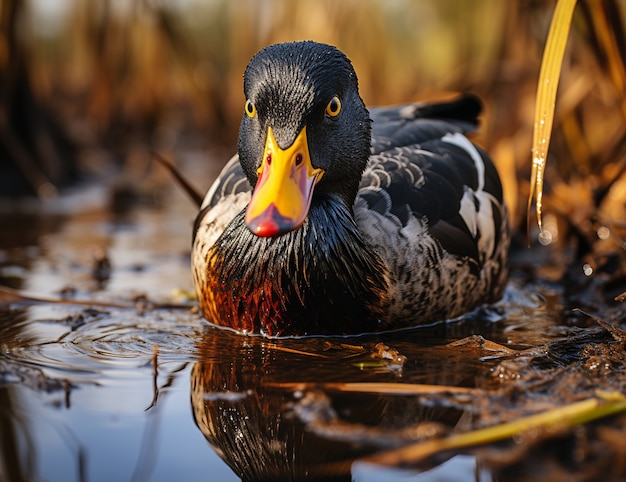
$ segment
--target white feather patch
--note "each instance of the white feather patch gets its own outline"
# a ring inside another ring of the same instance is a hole
[[[452,134],[448,133],[442,137],[442,141],[455,145],[465,150],[471,157],[474,162],[476,170],[478,174],[478,191],[482,191],[484,187],[485,177],[485,167],[484,162],[479,152],[469,139],[460,133],[456,133]]]
[[[460,204],[460,208],[459,212],[469,230],[473,237],[476,237],[477,233],[477,217],[476,208],[474,200],[474,195],[472,190],[466,187],[462,198]]]

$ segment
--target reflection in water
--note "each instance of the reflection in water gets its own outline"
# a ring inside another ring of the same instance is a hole
[[[40,307],[16,308],[0,306],[0,481],[46,481],[172,480],[172,472],[180,473],[184,480],[200,480],[199,475],[206,470],[206,444],[195,436],[197,432],[189,414],[187,376],[181,374],[182,386],[177,387],[178,374],[190,361],[200,329],[196,316],[154,311],[145,316],[131,310],[101,311],[71,307]],[[161,393],[156,406],[146,411],[152,397]],[[151,363],[158,345],[158,373]]]
[[[20,358],[20,354],[36,343],[36,338],[29,328],[28,310],[24,308],[15,309],[0,307],[0,480],[17,481],[36,480],[35,469],[37,460],[35,447],[36,431],[37,427],[33,424],[25,407],[24,392],[19,389],[29,385],[46,393],[65,392],[67,386],[63,381],[51,379],[45,376],[42,370],[35,361]],[[70,403],[66,393],[66,403]]]
[[[6,480],[15,481],[22,481],[33,480],[32,470],[34,461],[30,459],[31,450],[23,450],[31,445],[27,421],[19,415],[17,408],[20,404],[16,396],[15,388],[10,385],[0,386],[0,475],[6,476]]]
[[[321,383],[366,381],[427,383],[471,386],[476,379],[477,353],[424,343],[424,331],[404,333],[386,341],[389,351],[407,354],[406,366],[399,367],[387,357],[378,357],[381,341],[364,338],[285,340],[270,340],[259,337],[247,337],[212,327],[207,329],[199,348],[200,358],[191,372],[191,397],[196,423],[210,444],[237,475],[245,481],[276,480],[351,480],[350,471],[354,459],[381,449],[405,444],[421,436],[429,436],[446,431],[463,421],[462,411],[421,402],[414,396],[387,396],[322,390]],[[304,390],[292,389],[291,382],[307,384]]]
[[[184,312],[95,309],[45,304],[22,307],[5,300],[0,303],[0,480],[132,480],[133,473],[152,481],[189,480],[234,480],[235,474],[247,480],[348,479],[359,476],[350,462],[357,457],[455,428],[463,429],[471,421],[466,411],[444,407],[439,397],[339,393],[322,384],[337,382],[400,382],[485,388],[492,381],[493,356],[469,344],[452,346],[448,343],[479,332],[488,340],[520,350],[566,336],[560,297],[534,299],[529,293],[537,290],[525,281],[515,290],[512,282],[500,307],[501,317],[481,311],[451,323],[370,338],[312,338],[304,340],[269,340],[206,327],[195,314]],[[123,220],[73,197],[65,205],[75,207],[64,216],[45,215],[28,217],[0,215],[0,284],[45,296],[56,296],[64,287],[75,286],[77,297],[127,302],[146,292],[153,301],[168,300],[174,288],[191,289],[188,257],[190,221],[195,214],[183,196],[165,204],[165,211],[135,208]],[[187,371],[177,372],[186,364],[196,363],[190,378],[196,426],[190,418]],[[468,467],[451,475],[445,464],[439,467],[453,480],[474,478]],[[221,462],[198,433],[198,426],[229,467]],[[406,475],[384,468],[391,479],[404,480]],[[280,384],[310,383],[302,389]],[[152,364],[157,346],[159,363]],[[152,400],[157,405],[146,411]],[[154,422],[158,430],[147,427]]]

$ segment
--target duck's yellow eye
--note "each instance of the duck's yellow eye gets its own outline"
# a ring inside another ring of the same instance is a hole
[[[253,118],[256,114],[256,108],[253,103],[249,100],[247,100],[245,106],[245,111],[247,115],[251,118]]]
[[[340,113],[341,109],[341,103],[340,99],[336,96],[334,96],[329,102],[327,106],[325,111],[328,116],[333,117],[337,116]]]

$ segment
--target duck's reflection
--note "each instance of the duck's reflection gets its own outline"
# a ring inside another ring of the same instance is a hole
[[[363,381],[396,382],[411,370],[419,379],[419,383],[464,384],[476,374],[466,363],[461,370],[453,366],[464,362],[458,357],[433,356],[432,347],[425,347],[420,359],[420,349],[413,350],[401,375],[384,357],[378,361],[372,355],[376,342],[320,339],[274,341],[257,337],[247,337],[212,328],[206,332],[199,348],[200,359],[192,369],[191,397],[196,423],[214,449],[238,476],[245,481],[278,480],[351,480],[350,469],[354,459],[381,449],[403,444],[422,435],[456,425],[463,412],[449,408],[426,406],[413,396],[387,396],[322,390],[322,383]],[[291,382],[302,383],[302,389]]]

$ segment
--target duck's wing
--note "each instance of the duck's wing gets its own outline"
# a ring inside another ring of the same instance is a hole
[[[202,235],[206,240],[206,245],[210,246],[233,218],[247,205],[251,196],[252,188],[241,167],[238,155],[234,155],[224,167],[217,178],[209,189],[203,201],[199,212],[196,218],[193,233],[195,238],[199,233],[201,223],[204,225]]]
[[[502,247],[503,228],[506,224],[501,185],[495,168],[485,152],[466,138],[464,133],[475,130],[481,107],[480,102],[474,96],[463,96],[451,102],[428,104],[418,104],[371,110],[373,136],[372,155],[363,176],[355,206],[372,211],[384,219],[388,226],[395,226],[400,230],[416,219],[431,237],[448,253],[462,258],[473,266],[472,272],[479,272],[487,260],[497,255],[496,251]],[[371,236],[380,237],[380,232],[370,232]]]
[[[246,177],[239,161],[239,156],[236,154],[229,160],[207,192],[204,198],[201,206],[201,210],[213,207],[219,203],[224,198],[236,195],[240,193],[251,192],[252,188]]]

